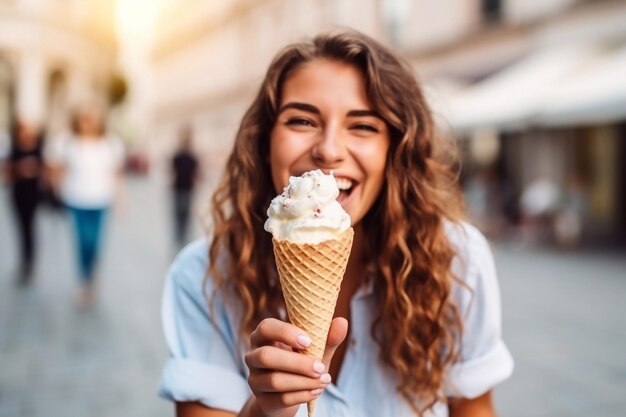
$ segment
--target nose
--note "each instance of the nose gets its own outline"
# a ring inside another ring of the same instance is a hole
[[[314,160],[320,167],[333,168],[344,161],[347,152],[344,139],[339,129],[335,128],[327,128],[321,133],[319,138],[312,148],[311,153]]]

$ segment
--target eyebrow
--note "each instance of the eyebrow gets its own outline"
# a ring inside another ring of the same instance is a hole
[[[321,113],[320,109],[313,105],[305,103],[299,102],[289,102],[281,107],[278,112],[279,114],[286,110],[291,108],[319,115]],[[372,110],[352,110],[347,113],[347,117],[374,117],[382,119],[376,111]]]
[[[372,117],[381,118],[379,114],[376,111],[372,110],[353,110],[348,112],[347,116],[350,117]]]
[[[303,111],[316,114],[321,114],[321,112],[317,107],[310,104],[298,102],[289,102],[281,107],[278,112],[278,114],[279,114],[288,109],[292,108]]]

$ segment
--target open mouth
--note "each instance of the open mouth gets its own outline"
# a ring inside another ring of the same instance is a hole
[[[340,192],[337,200],[342,204],[349,198],[355,187],[357,183],[347,178],[339,177],[335,179]]]

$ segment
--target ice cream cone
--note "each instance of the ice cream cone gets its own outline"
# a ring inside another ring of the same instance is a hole
[[[283,240],[272,239],[276,263],[288,314],[291,323],[305,331],[312,340],[311,345],[302,352],[322,361],[329,330],[350,252],[353,238],[353,229],[349,228],[335,239],[327,240],[317,244],[298,244]],[[315,401],[307,403],[309,417],[313,415]]]

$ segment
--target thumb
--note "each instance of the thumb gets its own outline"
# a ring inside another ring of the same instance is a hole
[[[338,346],[344,341],[347,335],[348,329],[348,321],[344,318],[338,317],[333,319],[331,323],[330,329],[328,335],[325,352],[322,361],[324,363],[326,370],[328,370],[332,359]]]

